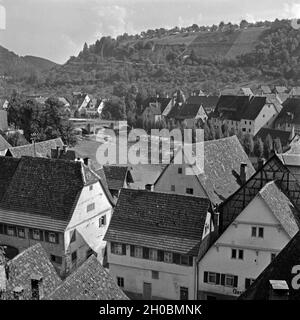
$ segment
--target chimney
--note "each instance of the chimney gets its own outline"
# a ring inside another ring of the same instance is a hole
[[[43,288],[43,276],[40,274],[32,274],[31,277],[31,286],[32,300],[38,300],[42,299],[44,295]]]
[[[240,168],[240,179],[242,184],[244,184],[246,181],[246,172],[247,164],[245,163],[241,163]]]
[[[153,187],[155,187],[151,184],[146,184],[145,186],[145,190],[152,191],[153,191]]]
[[[284,280],[269,280],[269,300],[288,300],[289,298],[289,288],[286,281]]]
[[[14,300],[23,300],[23,298],[24,288],[22,286],[18,286],[14,288],[13,291],[13,296]]]

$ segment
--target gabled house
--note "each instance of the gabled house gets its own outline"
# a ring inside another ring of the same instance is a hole
[[[173,159],[170,164],[166,166],[154,185],[154,191],[190,195],[207,198],[215,205],[222,203],[225,200],[243,185],[247,179],[251,177],[255,171],[248,157],[242,147],[236,136],[227,138],[204,142],[204,171],[193,175],[186,175],[186,170],[190,165],[184,153],[181,149],[177,152],[183,152],[183,164],[175,164]]]
[[[49,295],[45,297],[45,300],[120,300],[128,300],[128,298],[120,288],[111,276],[104,268],[94,255],[92,255],[84,263],[53,290]]]
[[[243,87],[241,88],[240,88],[237,94],[237,95],[252,96],[253,96],[253,92],[252,92],[251,88]]]
[[[300,229],[300,213],[295,207],[289,198],[280,190],[275,181],[271,181],[262,187],[247,205],[245,205],[241,211],[219,237],[199,262],[198,269],[199,274],[198,299],[235,299],[250,286],[252,282],[256,279],[265,268],[297,233]]]
[[[256,95],[265,96],[273,93],[272,92],[272,91],[270,87],[266,85],[264,85],[260,86],[256,91],[255,89],[255,93]]]
[[[185,103],[181,108],[175,119],[179,122],[185,125],[186,128],[193,128],[200,120],[203,124],[204,123],[208,120],[208,115],[205,110],[201,103],[200,105],[197,104],[191,104]]]
[[[103,166],[104,173],[105,175],[109,190],[112,195],[113,196],[117,198],[122,188],[127,188],[134,182],[133,179],[131,172],[131,168],[130,168],[126,166],[118,166],[114,165],[112,166]]]
[[[186,103],[188,104],[202,106],[205,110],[208,115],[214,111],[219,99],[219,97],[217,96],[203,96],[199,95],[201,96],[191,96],[187,99]]]
[[[293,87],[290,92],[289,94],[290,98],[300,98],[300,87]]]
[[[79,115],[80,115],[85,112],[86,109],[91,100],[90,96],[87,94],[78,93],[75,95],[73,95],[73,101],[72,105],[75,109]]]
[[[53,291],[62,282],[49,259],[48,255],[41,245],[38,243],[26,249],[11,260],[6,261],[0,265],[0,279],[3,279],[2,283],[0,282],[0,300],[37,300],[42,299]]]
[[[294,130],[295,134],[300,134],[300,98],[288,98],[283,104],[283,108],[279,114],[278,115],[274,123],[274,128],[290,132]]]
[[[165,116],[166,118],[173,107],[174,102],[173,99],[169,98],[162,98],[158,97],[156,98],[150,98],[146,100],[145,104],[145,108],[142,113],[142,117],[143,121],[146,121],[154,123],[164,119]]]
[[[288,89],[284,86],[275,86],[273,92],[273,93],[278,94],[283,94],[288,93]]]
[[[64,144],[61,138],[55,138],[57,139],[53,139],[45,141],[28,144],[22,146],[12,147],[8,149],[5,155],[5,156],[17,158],[21,158],[22,156],[39,157],[46,157],[50,158],[51,156],[51,150],[54,149],[59,148],[63,149],[64,145]]]
[[[124,291],[130,298],[188,300],[197,299],[197,290],[195,284],[196,268],[196,259],[208,248],[212,234],[214,230],[213,218],[209,200],[196,197],[190,197],[181,195],[152,192],[145,190],[122,189],[108,230],[105,236],[107,243],[108,260],[110,273]]]
[[[246,291],[240,296],[239,300],[300,300],[299,279],[299,271],[300,241],[300,231],[294,237],[265,269]]]
[[[99,261],[103,259],[106,243],[103,239],[111,218],[112,210],[112,204],[109,199],[98,175],[80,161],[75,161],[40,158],[24,157],[20,159],[8,157],[0,157],[0,244],[12,247],[18,253],[37,243],[41,243],[60,276],[64,277],[83,263],[92,252],[97,253]]]

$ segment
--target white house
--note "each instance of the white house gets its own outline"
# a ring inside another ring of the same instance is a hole
[[[118,284],[130,298],[141,299],[155,299],[192,300],[197,298],[196,275],[196,258],[207,249],[210,243],[210,236],[214,229],[209,200],[196,197],[191,197],[180,195],[151,192],[146,190],[122,189],[109,227],[104,239],[107,241],[107,248],[109,271]]]
[[[199,273],[198,297],[201,299],[217,299],[236,298],[249,287],[252,283],[276,256],[289,242],[299,230],[300,225],[298,215],[299,213],[290,200],[278,187],[274,181],[266,184],[257,194],[253,199],[225,230],[200,261],[198,269]]]

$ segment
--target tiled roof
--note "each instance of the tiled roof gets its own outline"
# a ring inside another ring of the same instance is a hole
[[[186,103],[188,104],[197,105],[202,105],[206,111],[207,108],[208,109],[215,109],[216,106],[218,102],[219,98],[218,96],[191,96],[187,99]]]
[[[299,222],[299,213],[291,201],[279,188],[274,181],[268,183],[260,190],[259,194],[273,213],[280,223],[284,229],[291,238],[294,237],[299,230],[300,223]]]
[[[93,255],[86,261],[52,292],[46,299],[49,300],[128,300],[128,298],[118,286],[108,272],[107,273],[100,263],[94,255]]]
[[[127,166],[103,166],[103,168],[108,186],[109,190],[119,190],[124,187],[124,182],[125,184],[127,176],[129,173],[129,177],[130,181],[128,182],[133,182],[129,169]]]
[[[244,300],[268,300],[269,292],[269,280],[285,280],[289,287],[289,300],[300,300],[300,290],[294,289],[291,284],[292,284],[292,279],[296,276],[291,272],[294,266],[300,265],[300,231],[295,236],[277,256],[266,268],[259,276],[249,288],[241,295],[239,299]]]
[[[288,98],[283,104],[283,108],[279,114],[276,120],[276,122],[286,121],[289,123],[300,124],[300,98]]]
[[[42,158],[22,157],[15,169],[16,159],[8,157],[0,157],[0,161],[4,162],[8,168],[7,162],[11,164],[11,170],[14,174],[9,175],[10,183],[6,185],[0,204],[0,208],[19,213],[21,220],[23,211],[29,214],[47,217],[56,220],[69,221],[73,212],[78,197],[84,185],[99,181],[95,174],[80,162]],[[0,169],[0,179],[5,179],[6,172],[3,177]]]
[[[7,149],[12,148],[12,147],[1,134],[0,136],[0,151],[3,151]]]
[[[0,202],[4,195],[18,166],[19,164],[20,159],[5,157],[0,157]]]
[[[94,171],[98,177],[98,179],[101,185],[104,190],[105,193],[108,198],[108,199],[113,206],[115,205],[115,201],[109,189],[106,177],[103,168],[100,168],[96,170],[93,169],[93,173]]]
[[[198,113],[201,106],[202,105],[194,104],[187,104],[187,103],[183,105],[179,113],[176,117],[178,119],[192,119],[196,117]]]
[[[272,93],[271,88],[268,86],[261,86],[260,88],[264,94],[268,94]]]
[[[23,156],[28,156],[35,157],[33,156],[42,157],[51,157],[51,149],[56,149],[57,146],[61,148],[65,145],[64,144],[60,137],[56,139],[54,139],[35,143],[35,148],[33,144],[29,144],[22,146],[15,147],[9,148],[8,152],[7,150],[7,155],[10,155],[16,158],[19,158]]]
[[[171,119],[174,118],[176,118],[180,111],[182,106],[181,106],[177,103],[176,103],[168,114],[167,117]]]
[[[272,138],[274,140],[278,138],[279,138],[283,147],[288,145],[290,141],[290,137],[291,133],[287,131],[277,130],[278,129],[265,128],[261,128],[255,136],[255,138],[261,138],[263,142],[267,136],[270,135]]]
[[[202,240],[203,229],[205,224],[206,216],[210,206],[209,200],[195,197],[181,195],[152,192],[144,190],[122,189],[107,232],[104,239],[109,241],[142,246],[155,249],[196,256]]]
[[[275,86],[274,91],[277,93],[285,93],[289,90],[284,86]]]
[[[5,299],[13,299],[13,290],[17,287],[22,287],[24,290],[22,297],[26,300],[31,299],[31,275],[38,275],[42,276],[42,283],[44,294],[45,296],[50,294],[61,282],[51,262],[50,262],[47,254],[40,244],[36,244],[22,252],[10,261],[8,263],[8,267],[9,277],[7,281],[6,291],[5,295]]]

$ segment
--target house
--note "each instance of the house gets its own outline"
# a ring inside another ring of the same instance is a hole
[[[106,271],[94,255],[91,255],[84,263],[53,290],[45,299],[48,300],[120,300],[128,300],[128,298],[113,279],[110,274]]]
[[[235,299],[250,286],[253,281],[258,277],[265,268],[297,233],[300,229],[300,213],[295,207],[289,198],[280,190],[275,181],[271,181],[264,185],[256,194],[249,203],[247,203],[229,226],[223,231],[219,237],[199,262],[198,269],[199,274],[198,299]]]
[[[186,169],[190,167],[183,150],[177,152],[183,152],[183,165],[175,164],[173,159],[170,164],[166,166],[154,185],[154,191],[190,195],[207,198],[215,205],[220,204],[243,185],[244,182],[253,175],[255,171],[248,157],[242,147],[236,136],[227,138],[204,142],[204,167],[202,172],[191,175],[186,175]]]
[[[300,300],[299,279],[300,235],[300,231],[294,237],[276,257],[265,269],[246,291],[240,296],[240,300]]]
[[[253,96],[221,96],[216,107],[215,111],[212,116],[212,124],[217,128],[225,124],[226,124],[229,130],[240,131],[254,135],[263,127],[267,127],[271,125],[280,111],[276,105],[265,97]]]
[[[121,189],[123,188],[127,188],[131,185],[130,184],[134,182],[133,179],[131,172],[132,169],[126,166],[118,166],[115,165],[111,166],[103,166],[104,173],[105,175],[109,190],[112,195],[113,196],[117,198],[119,195]]]
[[[275,86],[274,91],[273,89],[273,93],[278,94],[284,94],[288,93],[288,89],[284,86]]]
[[[216,106],[219,99],[219,97],[217,96],[203,96],[199,95],[201,96],[191,96],[187,99],[186,103],[188,104],[202,106],[208,115],[214,111]]]
[[[255,92],[256,96],[257,95],[263,96],[268,95],[272,93],[272,91],[270,87],[266,85],[263,85],[259,87]]]
[[[41,245],[38,243],[26,249],[11,260],[6,261],[2,266],[0,265],[0,279],[3,278],[2,289],[1,291],[1,281],[0,284],[0,300],[38,300],[50,294],[62,282],[49,259],[48,255]]]
[[[99,117],[99,113],[100,115],[104,106],[102,104],[101,106],[102,100],[97,98],[92,98],[86,107],[81,109],[80,113],[83,114],[87,115],[90,118],[94,118]],[[101,111],[100,113],[98,112]]]
[[[158,97],[156,98],[150,98],[146,100],[145,105],[146,106],[143,112],[142,113],[142,118],[144,122],[150,122],[154,123],[164,119],[164,117],[168,116],[169,113],[173,107],[173,103],[174,103],[173,99],[169,98],[162,98]]]
[[[92,252],[97,253],[99,261],[103,259],[106,243],[103,239],[111,218],[112,210],[112,204],[109,199],[98,175],[81,161],[75,161],[27,157],[18,158],[6,157],[0,157],[0,245],[10,246],[18,253],[37,243],[41,243],[60,276],[64,277],[83,263]]]
[[[83,114],[86,110],[87,107],[91,100],[91,99],[88,94],[79,93],[75,93],[74,95],[73,93],[73,100],[72,105],[76,110],[79,115]]]
[[[6,153],[5,156],[17,158],[21,158],[22,156],[39,157],[46,157],[50,158],[51,156],[51,151],[52,149],[56,149],[57,147],[62,148],[64,147],[64,144],[61,138],[55,138],[57,139],[53,139],[45,141],[28,144],[22,146],[14,147],[9,148]]]
[[[207,122],[208,116],[208,115],[202,105],[185,103],[181,108],[175,119],[185,125],[186,128],[193,128],[199,121],[203,123]]]
[[[12,147],[2,135],[0,133],[0,156],[4,156],[9,148],[13,148]]]
[[[51,159],[71,160],[74,161],[77,159],[78,159],[78,155],[75,150],[69,150],[68,151],[67,146],[64,145],[61,149],[58,145],[55,149],[51,149]]]
[[[243,87],[239,89],[237,95],[252,96],[253,96],[253,92],[252,92],[251,88]]]
[[[290,92],[289,94],[290,98],[300,98],[300,87],[293,87]]]
[[[278,115],[274,123],[274,128],[282,130],[292,132],[290,131],[294,130],[295,134],[300,134],[300,98],[289,98],[283,103],[283,107],[281,111]]]
[[[195,266],[196,258],[209,247],[211,233],[214,231],[212,213],[209,200],[198,197],[190,197],[181,195],[152,192],[145,190],[122,189],[109,227],[105,237],[107,244],[109,271],[118,284],[130,298],[186,300],[196,299],[195,277]]]
[[[283,151],[283,152],[287,150],[288,150],[290,143],[293,139],[295,137],[293,137],[291,132],[279,130],[278,129],[266,128],[261,128],[255,136],[255,139],[259,138],[264,142],[267,136],[270,135],[273,141],[276,139],[279,139],[281,143]]]
[[[298,181],[300,185],[300,153],[284,153],[282,154],[278,154],[278,157],[282,162],[289,170]]]

